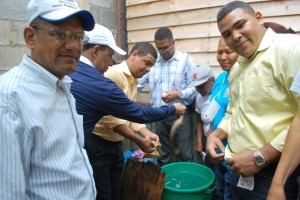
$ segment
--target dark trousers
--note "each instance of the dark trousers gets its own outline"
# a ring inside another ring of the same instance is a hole
[[[254,175],[254,187],[253,191],[249,191],[249,190],[238,187],[237,188],[238,179],[239,181],[239,176],[233,175],[232,178],[233,199],[236,200],[264,200],[267,198],[268,192],[269,189],[277,166],[277,164],[271,164],[273,165],[268,166],[258,173]],[[294,172],[287,181],[285,185],[285,189],[286,199],[289,200],[295,200],[297,199],[298,189],[297,176],[298,178],[300,170],[299,165]]]
[[[175,136],[175,142],[179,150],[179,155],[177,156],[176,161],[193,161],[193,140],[192,117],[191,112],[187,110],[184,116],[182,125],[177,128]],[[171,161],[173,144],[171,144],[170,137],[170,131],[173,124],[178,117],[176,115],[172,115],[161,121],[155,123],[155,133],[160,137],[161,147],[157,148],[161,156],[158,159],[158,164],[163,165],[170,163]]]
[[[124,157],[122,147],[122,142],[112,142],[105,140],[102,138],[93,134],[85,138],[85,148],[87,152],[89,159],[93,169],[95,182],[97,191],[97,200],[120,200],[121,188],[121,183],[122,175],[124,164]]]
[[[297,179],[298,185],[298,195],[297,200],[300,200],[300,177],[299,175]]]

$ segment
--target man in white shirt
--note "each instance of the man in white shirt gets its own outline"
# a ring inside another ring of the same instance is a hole
[[[75,70],[81,54],[84,35],[84,30],[91,30],[94,26],[94,19],[89,11],[79,9],[76,1],[66,1],[62,4],[60,0],[31,0],[28,5],[28,19],[29,25],[24,30],[24,37],[26,44],[31,51],[31,55],[24,55],[21,64],[0,76],[0,176],[0,199],[15,199],[19,200],[34,199],[95,200],[96,193],[92,170],[86,152],[83,147],[84,143],[83,124],[82,117],[76,111],[74,99],[70,92],[71,79],[66,75]]]

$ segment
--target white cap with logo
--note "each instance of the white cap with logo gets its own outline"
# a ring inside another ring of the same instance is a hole
[[[87,31],[92,30],[94,27],[95,23],[94,19],[92,15],[89,11],[81,9],[79,7],[76,1],[77,0],[30,0],[30,1],[27,6],[28,16],[28,22],[31,23],[34,19],[38,17],[45,21],[50,22],[59,22],[65,20],[70,17],[75,16],[79,16],[79,17],[82,21],[83,29]]]
[[[95,28],[91,31],[86,31],[85,33],[86,37],[84,41],[84,44],[93,44],[106,45],[113,49],[116,52],[121,55],[125,55],[126,53],[126,52],[116,45],[116,43],[112,33],[109,29],[104,26],[97,24],[95,24]]]
[[[211,67],[207,65],[200,65],[200,66],[194,69],[193,68],[192,75],[192,79],[193,79],[188,86],[189,87],[194,87],[202,84],[208,81],[209,78],[214,77],[213,73],[212,72]]]

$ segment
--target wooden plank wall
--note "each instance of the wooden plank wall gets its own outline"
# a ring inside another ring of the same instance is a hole
[[[228,1],[222,0],[126,0],[126,9],[128,40],[128,50],[138,41],[148,41],[154,44],[153,41],[155,31],[160,27],[169,27],[172,31],[176,42],[175,43],[176,48],[184,52],[189,52],[195,59],[198,65],[207,64],[211,65],[216,76],[220,71],[216,58],[216,52],[218,41],[220,34],[217,27],[216,16],[219,9]],[[264,21],[276,22],[291,28],[300,35],[300,0],[246,0],[256,11],[260,11],[264,17]],[[140,94],[143,104],[147,94]]]

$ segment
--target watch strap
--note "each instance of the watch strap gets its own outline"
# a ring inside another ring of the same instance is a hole
[[[254,151],[254,161],[258,167],[263,168],[267,166],[265,159],[259,150],[255,150],[257,151]]]

